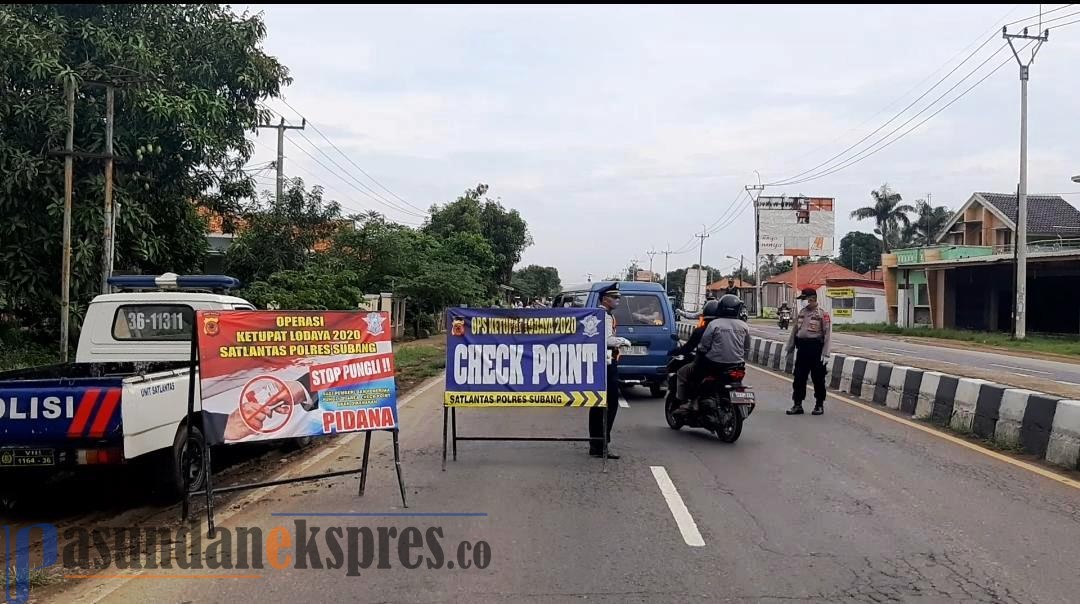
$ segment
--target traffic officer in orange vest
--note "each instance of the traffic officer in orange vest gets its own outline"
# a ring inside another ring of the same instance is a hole
[[[600,407],[591,407],[589,414],[589,437],[597,440],[590,440],[590,456],[602,457],[604,449],[609,445],[612,427],[619,408],[618,360],[620,349],[631,346],[629,340],[616,336],[616,321],[613,315],[615,309],[618,305],[621,297],[617,281],[599,291],[599,304],[605,311],[605,335],[607,368],[606,372],[607,390],[606,402],[607,408],[607,441],[601,444],[604,440],[604,409]],[[606,456],[610,459],[618,459],[619,455],[612,453],[609,448]]]
[[[809,374],[814,385],[815,406],[812,415],[820,415],[824,413],[823,404],[827,394],[825,380],[827,370],[826,363],[830,354],[831,320],[830,315],[818,306],[816,289],[810,288],[803,288],[798,299],[806,301],[806,305],[797,315],[787,343],[789,349],[794,346],[796,353],[793,381],[793,407],[787,411],[787,415],[798,415],[804,413],[802,403],[806,395],[806,382]]]

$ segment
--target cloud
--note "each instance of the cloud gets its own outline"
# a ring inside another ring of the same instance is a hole
[[[297,80],[285,96],[353,160],[389,188],[420,207],[454,199],[465,188],[485,181],[506,205],[522,211],[536,240],[522,261],[560,267],[566,281],[612,273],[649,249],[693,243],[692,232],[725,216],[743,214],[705,241],[705,261],[726,267],[725,255],[753,254],[752,213],[732,202],[758,170],[765,181],[792,176],[824,161],[885,121],[966,54],[964,46],[991,33],[1008,9],[1000,6],[625,6],[266,6],[269,50],[286,62]],[[869,191],[887,180],[911,202],[931,192],[935,201],[959,206],[974,190],[1013,190],[1016,179],[1018,92],[1015,68],[1011,64],[941,115],[889,148],[825,179],[768,191],[835,196],[838,204],[837,239],[850,228],[869,230],[871,225],[850,220],[850,210],[868,203]],[[1031,90],[1031,190],[1069,189],[1068,176],[1080,172],[1080,122],[1071,119],[1078,88],[1073,69],[1080,58],[1080,27],[1056,31],[1033,71]],[[380,208],[398,220],[415,221],[417,217],[391,209],[350,186],[353,177],[372,184],[355,171],[343,181],[289,145],[285,164],[325,180],[350,206]],[[304,135],[331,156],[337,153],[310,128]],[[671,268],[695,262],[697,249],[671,259]],[[1021,6],[1008,13],[1013,20],[1034,10]],[[272,160],[272,153],[260,147],[257,160]]]

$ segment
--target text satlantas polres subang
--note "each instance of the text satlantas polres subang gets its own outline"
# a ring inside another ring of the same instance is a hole
[[[599,357],[599,350],[597,344],[532,344],[530,348],[532,362],[528,382],[524,371],[525,345],[489,344],[460,344],[454,347],[452,368],[455,381],[459,384],[482,385],[518,385],[525,384],[574,385],[595,383],[594,368]]]

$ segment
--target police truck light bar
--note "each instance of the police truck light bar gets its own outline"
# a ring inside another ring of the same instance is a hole
[[[108,279],[108,284],[113,287],[126,290],[221,290],[234,289],[240,287],[240,282],[237,278],[221,275],[178,275],[174,273],[166,273],[160,276],[146,275],[135,275],[113,276]]]

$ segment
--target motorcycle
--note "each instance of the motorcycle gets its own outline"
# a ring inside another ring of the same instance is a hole
[[[755,394],[750,387],[742,383],[745,373],[745,366],[735,366],[727,369],[720,375],[706,376],[699,387],[696,410],[678,413],[674,411],[681,405],[676,397],[677,383],[677,370],[693,361],[692,357],[673,357],[668,366],[668,392],[665,401],[665,419],[671,429],[678,430],[685,426],[705,429],[714,433],[722,442],[733,443],[740,437],[744,422],[756,407]]]
[[[778,327],[783,330],[787,330],[790,324],[791,318],[791,314],[789,310],[783,310],[778,313]]]

